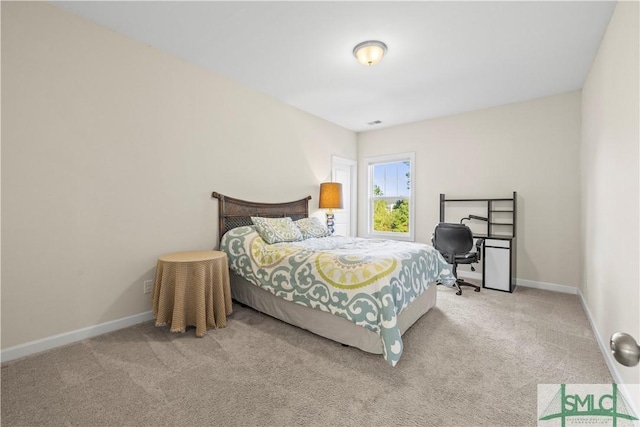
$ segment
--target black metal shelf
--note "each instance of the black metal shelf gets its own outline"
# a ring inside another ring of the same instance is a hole
[[[471,202],[486,203],[486,220],[487,224],[486,233],[487,236],[493,236],[494,232],[493,227],[512,227],[511,237],[516,238],[516,212],[517,194],[514,190],[513,197],[509,198],[446,198],[444,194],[440,194],[440,222],[445,222],[445,204],[452,202]],[[503,214],[511,214],[511,223],[497,222],[493,219],[496,213],[499,219],[508,220]],[[511,206],[497,207],[493,205],[500,202],[505,203],[511,203]]]
[[[443,201],[448,202],[469,202],[486,201],[490,200],[497,201],[511,201],[514,199],[510,198],[493,198],[489,199],[485,198],[464,198],[460,199],[456,198],[458,199],[446,199]],[[443,194],[440,195],[443,196]]]

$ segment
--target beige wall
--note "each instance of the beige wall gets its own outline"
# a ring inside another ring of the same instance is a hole
[[[582,292],[599,334],[605,343],[615,331],[630,333],[640,343],[640,326],[639,223],[640,219],[639,198],[640,113],[639,84],[640,79],[639,64],[639,2],[619,2],[615,10],[583,89],[582,116],[582,201],[583,221],[581,230],[584,262]],[[628,384],[640,384],[640,366],[632,368],[616,365],[624,382]],[[633,389],[636,402],[640,402],[640,391],[636,385]]]
[[[439,219],[439,194],[444,193],[451,197],[511,197],[513,190],[518,192],[518,209],[517,276],[521,279],[577,287],[579,282],[580,205],[579,198],[580,92],[571,93],[436,119],[359,134],[358,141],[358,155],[360,162],[360,203],[359,230],[362,235],[366,230],[366,157],[405,152],[416,152],[416,176],[414,181],[416,193],[416,241],[429,242],[434,227]]]
[[[142,293],[142,281],[153,278],[157,256],[168,252],[213,248],[217,243],[217,201],[209,196],[213,190],[232,196],[257,201],[287,201],[312,194],[310,209],[316,210],[319,182],[330,178],[331,155],[356,159],[356,134],[334,125],[45,3],[2,3],[2,346],[3,348],[149,311],[151,297]]]

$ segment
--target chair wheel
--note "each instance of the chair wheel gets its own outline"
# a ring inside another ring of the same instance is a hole
[[[456,292],[456,295],[461,295],[462,293],[462,291],[460,290]]]
[[[474,291],[476,292],[480,292],[480,288],[475,288]]]

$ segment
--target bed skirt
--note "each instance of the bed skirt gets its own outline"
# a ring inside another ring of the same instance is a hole
[[[383,345],[379,335],[361,326],[355,324],[343,318],[282,299],[263,289],[250,283],[230,270],[231,294],[233,299],[258,311],[321,336],[346,345],[358,348],[366,352],[377,354],[383,354]],[[436,305],[437,293],[437,286],[433,284],[417,299],[398,316],[398,325],[402,334],[421,317]]]

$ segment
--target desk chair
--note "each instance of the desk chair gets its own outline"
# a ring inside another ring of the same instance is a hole
[[[473,287],[475,292],[480,292],[480,286],[469,283],[457,277],[457,264],[469,264],[476,263],[481,260],[481,246],[484,240],[479,238],[476,247],[476,252],[471,252],[474,242],[473,235],[470,229],[465,224],[443,223],[439,223],[435,229],[432,238],[432,244],[442,255],[449,264],[453,265],[453,274],[456,278],[455,286],[457,290],[456,295],[461,295],[462,293],[460,286],[466,286]],[[475,271],[472,265],[471,270]]]

